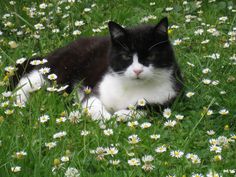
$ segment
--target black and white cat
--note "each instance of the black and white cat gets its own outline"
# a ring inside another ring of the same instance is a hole
[[[71,92],[77,83],[81,82],[84,87],[88,86],[93,89],[91,96],[83,104],[84,107],[88,106],[88,110],[94,119],[108,119],[113,113],[117,112],[123,114],[129,114],[128,105],[136,105],[138,100],[144,98],[149,106],[169,106],[182,90],[182,79],[180,70],[176,61],[172,47],[168,37],[168,22],[167,18],[163,18],[157,25],[143,25],[132,28],[124,28],[116,23],[112,22],[108,24],[110,35],[105,37],[96,37],[80,38],[67,46],[59,49],[50,54],[46,57],[47,61],[43,66],[36,66],[28,65],[24,68],[29,61],[17,66],[19,74],[21,78],[16,86],[20,88],[16,93],[18,102],[25,103],[29,97],[29,93],[36,90],[45,84],[47,78],[39,71],[41,67],[46,67],[50,68],[50,73],[56,74],[57,78],[56,80],[59,85],[68,85],[67,92]],[[78,91],[80,98],[84,97],[82,89]],[[27,72],[22,74],[22,69]]]

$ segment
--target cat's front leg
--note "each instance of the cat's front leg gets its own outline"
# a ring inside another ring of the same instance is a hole
[[[14,94],[16,97],[16,103],[24,105],[27,101],[31,92],[33,92],[41,88],[45,83],[45,81],[41,73],[37,70],[33,70],[28,74],[21,78],[16,88],[17,88],[17,90]]]
[[[87,109],[93,120],[109,120],[111,118],[111,114],[107,111],[101,101],[96,97],[93,96],[89,98],[83,102],[83,108],[86,109]]]
[[[118,121],[127,121],[133,119],[138,119],[146,115],[147,114],[146,111],[142,110],[133,110],[127,109],[123,109],[121,110],[120,110],[114,113],[115,116],[117,116]]]

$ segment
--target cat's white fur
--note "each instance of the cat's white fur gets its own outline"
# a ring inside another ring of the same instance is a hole
[[[137,54],[133,54],[133,62],[126,70],[122,75],[117,74],[112,72],[105,75],[99,85],[98,88],[99,95],[97,97],[93,96],[83,103],[83,107],[87,108],[93,119],[109,119],[112,113],[119,111],[119,114],[128,114],[126,108],[131,105],[135,105],[139,99],[143,98],[150,103],[158,104],[162,104],[172,98],[176,96],[177,92],[173,89],[172,80],[172,69],[156,69],[152,66],[145,66],[138,62]],[[34,70],[21,79],[18,85],[19,90],[16,92],[17,98],[17,102],[25,103],[26,102],[30,92],[32,92],[40,88],[45,82],[42,76],[38,70]],[[80,98],[84,97],[81,91],[78,91]],[[135,73],[134,70],[142,71],[139,74]]]
[[[30,92],[31,92],[35,91],[41,88],[45,82],[45,79],[43,78],[41,73],[37,70],[33,70],[28,74],[23,77],[19,82],[17,86],[17,90],[15,94],[16,96],[16,102],[18,103],[25,104],[25,103],[28,99]]]

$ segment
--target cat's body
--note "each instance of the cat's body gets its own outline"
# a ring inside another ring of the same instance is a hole
[[[63,48],[61,48],[50,54],[46,58],[48,62],[41,66],[37,66],[31,69],[19,82],[17,87],[22,87],[17,92],[18,101],[25,102],[31,92],[42,86],[46,82],[46,77],[39,72],[40,67],[50,67],[50,73],[57,74],[57,83],[60,85],[68,85],[67,92],[72,91],[76,84],[81,83],[84,87],[89,86],[93,91],[89,99],[83,102],[84,107],[89,106],[89,111],[93,117],[102,117],[109,118],[112,113],[122,110],[126,110],[130,105],[136,105],[138,100],[142,98],[146,100],[149,105],[154,105],[167,106],[178,96],[182,88],[182,79],[180,71],[175,59],[173,50],[168,39],[167,28],[167,20],[165,17],[157,26],[142,26],[134,28],[125,29],[113,22],[109,23],[109,29],[112,37],[98,37],[82,38],[74,42]],[[78,91],[80,98],[84,97],[82,89]]]

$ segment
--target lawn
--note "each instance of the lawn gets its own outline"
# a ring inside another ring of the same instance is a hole
[[[234,0],[205,0],[201,1],[163,0],[152,2],[141,0],[100,0],[96,1],[88,0],[72,0],[16,1],[0,0],[0,140],[0,177],[6,177],[10,176],[39,177],[59,176],[104,177],[116,176],[121,177],[140,177],[144,176],[157,177],[203,177],[236,176],[236,41],[236,5]],[[107,35],[107,21],[112,20],[125,26],[133,26],[145,23],[157,24],[160,19],[165,16],[169,18],[169,35],[174,47],[177,59],[180,65],[185,81],[184,86],[185,92],[174,104],[171,108],[159,113],[153,112],[148,116],[139,118],[134,115],[130,121],[124,121],[119,117],[115,117],[106,122],[95,122],[83,112],[80,102],[74,100],[76,92],[60,94],[46,91],[46,86],[33,94],[25,107],[14,104],[12,93],[7,90],[16,62],[35,56],[44,56],[55,49],[81,37]]]

